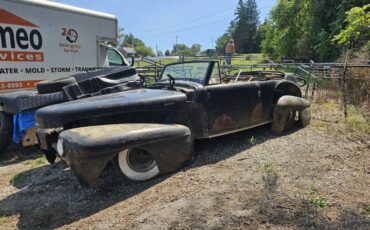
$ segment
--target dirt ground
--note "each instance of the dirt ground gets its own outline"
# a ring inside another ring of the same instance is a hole
[[[330,104],[313,106],[313,120],[310,126],[304,129],[295,128],[284,136],[277,137],[270,134],[268,126],[209,140],[198,141],[195,146],[197,155],[195,161],[187,167],[168,176],[163,176],[145,183],[134,183],[115,177],[113,170],[107,170],[94,187],[88,189],[82,188],[66,165],[60,162],[52,166],[48,165],[40,153],[35,149],[20,150],[13,146],[0,160],[0,229],[49,229],[53,228],[70,229],[370,229],[370,138],[367,133],[356,132],[344,122],[338,107]]]

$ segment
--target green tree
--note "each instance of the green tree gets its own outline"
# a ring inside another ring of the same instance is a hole
[[[247,13],[246,7],[243,1],[244,0],[239,0],[237,8],[235,14],[236,18],[234,20],[235,24],[235,28],[232,34],[233,39],[234,37],[235,44],[237,44],[236,48],[236,52],[240,53],[244,53],[246,51],[245,47],[247,46],[246,37],[247,39],[247,29],[246,31],[247,23],[247,18],[246,11]]]
[[[247,26],[246,28],[247,32],[247,36],[246,41],[247,39],[247,45],[246,49],[247,53],[258,52],[259,50],[259,43],[257,35],[257,31],[259,23],[259,12],[257,6],[257,4],[255,0],[247,0],[246,4],[247,16]]]
[[[153,51],[152,48],[144,46],[138,46],[134,48],[136,49],[135,50],[139,56],[144,56],[142,57],[151,56],[155,56]]]
[[[153,51],[152,48],[146,46],[144,42],[130,33],[124,37],[123,43],[123,47],[130,47],[134,48],[137,53],[136,55],[139,56],[155,56]]]
[[[260,46],[262,52],[275,59],[277,58],[277,54],[276,50],[277,48],[274,40],[275,38],[275,31],[274,26],[271,21],[266,21],[260,26],[258,31],[260,35],[259,35],[261,39]]]
[[[123,46],[126,47],[133,47],[137,48],[135,47],[145,46],[145,43],[141,40],[140,39],[135,37],[134,35],[130,33],[131,34],[129,34],[124,37]]]
[[[340,45],[332,41],[334,37],[346,26],[346,11],[356,6],[363,6],[367,0],[340,0],[336,1],[330,0],[278,0],[277,4],[273,8],[270,13],[270,17],[265,25],[258,31],[262,37],[261,48],[263,52],[275,58],[286,56],[296,57],[297,56],[305,56],[313,60],[326,61],[332,61],[340,55]]]
[[[187,56],[191,56],[192,52],[190,48],[187,45],[183,44],[175,44],[173,48],[172,55],[178,55]]]
[[[370,39],[370,4],[360,7],[354,7],[346,13],[346,17],[345,21],[346,23],[346,27],[340,31],[338,35],[334,36],[333,41],[340,45],[343,45],[353,49],[358,44],[362,44]]]
[[[225,33],[216,40],[216,46],[215,48],[217,53],[223,54],[225,51],[225,47],[228,41],[231,37],[231,35],[230,34],[226,32],[227,33]]]
[[[170,56],[171,54],[172,53],[168,50],[165,51],[165,56]]]
[[[117,37],[116,46],[122,46],[124,38],[125,34],[124,36],[124,29],[121,27],[117,26]]]
[[[232,20],[229,25],[225,33],[218,38],[216,40],[216,45],[215,49],[217,53],[223,54],[225,52],[225,48],[227,43],[230,38],[232,38],[232,34],[233,34],[236,28],[236,22],[233,20]]]
[[[191,54],[194,55],[195,55],[201,52],[201,45],[196,43],[197,44],[193,44],[190,49],[191,50]]]
[[[236,51],[240,53],[246,53],[255,52],[259,50],[259,44],[257,44],[255,37],[257,29],[259,22],[259,13],[257,7],[256,0],[249,0],[245,3],[241,0],[239,0],[237,9],[235,13],[236,17],[234,21],[235,25],[233,29],[232,37],[234,38],[236,47]]]
[[[159,51],[158,49],[157,54],[156,56],[161,57],[159,56],[163,56],[163,53],[160,49]]]

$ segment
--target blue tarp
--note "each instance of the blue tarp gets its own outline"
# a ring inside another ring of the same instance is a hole
[[[36,123],[35,118],[35,114],[36,110],[28,110],[30,111],[25,111],[14,115],[13,118],[13,138],[12,136],[13,142],[17,143],[17,144],[21,142],[25,134],[25,130],[34,126],[35,126]]]

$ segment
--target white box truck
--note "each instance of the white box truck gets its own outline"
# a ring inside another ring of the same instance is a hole
[[[118,50],[108,44],[116,43],[117,36],[117,18],[112,15],[53,2],[36,0],[0,0],[0,92],[19,89],[34,88],[39,81],[56,79],[95,68],[116,65],[128,65],[128,63]]]
[[[112,15],[53,2],[36,0],[0,0],[0,155],[9,146],[11,141],[27,146],[37,144],[36,130],[37,126],[34,116],[36,110],[44,106],[100,95],[114,93],[141,87],[143,83],[139,78],[135,70],[112,44],[116,43],[117,35],[117,18]]]

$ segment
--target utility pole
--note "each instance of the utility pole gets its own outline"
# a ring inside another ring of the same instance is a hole
[[[178,35],[177,37],[176,35],[175,40],[174,53],[178,52],[177,51]]]

